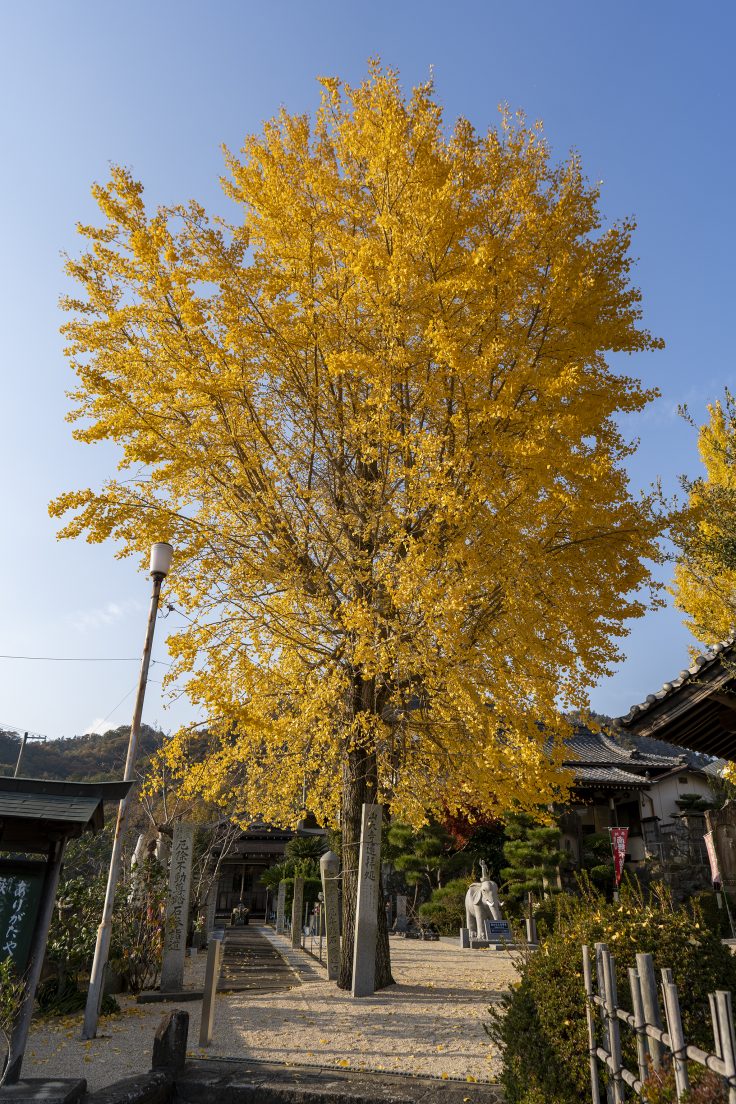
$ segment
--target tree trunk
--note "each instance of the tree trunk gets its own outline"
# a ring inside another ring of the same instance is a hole
[[[342,906],[343,924],[341,966],[337,987],[349,990],[352,985],[352,977],[358,879],[358,869],[362,805],[366,803],[375,803],[377,794],[377,774],[375,757],[363,748],[349,751],[343,770],[341,818],[343,885],[343,902]],[[375,981],[376,990],[394,983],[391,971],[388,929],[382,882],[378,896],[378,926]]]

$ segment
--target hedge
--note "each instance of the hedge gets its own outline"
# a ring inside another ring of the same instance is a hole
[[[485,1030],[503,1050],[502,1080],[508,1104],[580,1104],[590,1093],[588,1050],[581,945],[607,942],[615,958],[620,1005],[631,1010],[626,970],[635,964],[636,952],[652,953],[656,970],[670,966],[679,992],[687,1041],[711,1050],[713,1045],[707,995],[718,988],[736,991],[736,963],[716,932],[705,922],[699,904],[675,908],[664,887],[656,887],[645,900],[641,890],[632,884],[622,886],[620,901],[609,903],[587,882],[582,897],[563,895],[557,900],[558,914],[554,932],[543,942],[538,952],[531,952],[518,963],[519,980],[496,1006],[490,1009],[491,1020]],[[636,1068],[634,1032],[623,1032],[628,1068]]]

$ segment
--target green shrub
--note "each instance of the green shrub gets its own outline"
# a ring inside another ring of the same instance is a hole
[[[13,959],[9,956],[0,961],[0,1035],[4,1039],[6,1053],[9,1047],[11,1035],[22,1006],[26,990],[26,979],[18,975]],[[0,1072],[4,1063],[0,1061]]]
[[[434,890],[429,901],[422,904],[419,908],[419,916],[425,921],[434,925],[441,935],[458,935],[460,927],[464,927],[466,918],[465,909],[465,895],[471,882],[471,878],[461,878],[448,882],[446,886]]]
[[[727,911],[721,893],[721,907],[719,908],[715,893],[711,890],[701,890],[694,894],[691,900],[697,903],[703,914],[706,924],[723,938],[729,938],[732,934]],[[734,902],[729,899],[729,906],[733,916]]]
[[[308,905],[310,913],[315,903],[322,888],[321,879],[314,877],[304,877],[304,892],[302,910],[302,916],[300,920],[300,928],[304,918],[304,908]],[[294,885],[294,877],[288,877],[284,879],[286,887],[285,894],[285,916],[290,918],[292,910]]]
[[[575,1104],[589,1097],[589,1064],[581,947],[586,944],[593,950],[595,942],[606,942],[615,958],[620,1005],[631,1009],[626,969],[635,965],[636,952],[651,952],[656,969],[672,968],[681,1003],[686,1040],[704,1048],[713,1048],[707,994],[717,989],[736,990],[736,963],[716,932],[709,928],[697,903],[675,909],[668,894],[660,887],[647,900],[633,882],[622,885],[620,902],[608,903],[587,881],[582,897],[558,896],[558,916],[554,931],[543,943],[539,951],[525,956],[517,967],[521,978],[497,1006],[490,1009],[491,1019],[485,1030],[503,1049],[503,1081],[508,1104],[534,1104],[542,1098],[548,1104]],[[634,1032],[622,1029],[626,1062],[630,1069],[636,1069]]]
[[[545,938],[553,932],[557,918],[558,912],[558,904],[557,897],[550,897],[535,903],[534,910],[534,917],[536,921],[538,936],[540,940]]]

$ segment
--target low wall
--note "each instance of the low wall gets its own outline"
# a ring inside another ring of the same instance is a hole
[[[188,1012],[176,1010],[164,1015],[156,1033],[153,1051],[153,1068],[149,1073],[127,1078],[85,1097],[83,1104],[421,1104],[504,1104],[499,1086],[396,1074],[281,1065],[251,1060],[198,1059],[186,1061]]]

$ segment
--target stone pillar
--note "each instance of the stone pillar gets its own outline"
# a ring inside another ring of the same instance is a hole
[[[171,848],[171,841],[165,833],[159,832],[157,835],[154,854],[156,859],[164,869],[168,864]]]
[[[407,896],[403,894],[396,894],[396,913],[397,929],[400,930],[406,920],[407,914]]]
[[[279,883],[277,899],[276,920],[276,933],[283,935],[285,930],[285,904],[286,884],[283,880]]]
[[[301,947],[301,932],[303,920],[302,916],[304,899],[304,877],[295,876],[294,880],[292,910],[292,918],[291,939],[292,947]]]
[[[186,947],[194,832],[194,825],[178,822],[175,827],[172,845],[161,976],[160,991],[176,991],[182,988]]]
[[[215,929],[218,891],[219,880],[219,876],[215,876],[208,892],[206,903],[206,936],[209,941],[210,933]]]
[[[340,926],[338,880],[340,859],[334,852],[328,851],[320,858],[320,868],[323,892],[323,910],[327,952],[327,980],[336,981],[339,975],[340,967]]]
[[[713,810],[706,812],[705,816],[708,829],[712,834],[712,839],[716,854],[721,883],[724,889],[732,896],[736,893],[736,801],[728,800],[720,810]]]
[[[380,853],[382,822],[382,805],[363,804],[362,815],[358,875],[358,882],[352,981],[352,997],[373,995],[375,989],[375,967],[379,900],[382,904],[380,868]]]
[[[155,1034],[152,1053],[152,1070],[165,1070],[169,1072],[177,1073],[182,1070],[186,1062],[186,1056],[189,1021],[189,1013],[182,1010],[173,1010],[162,1017]]]

